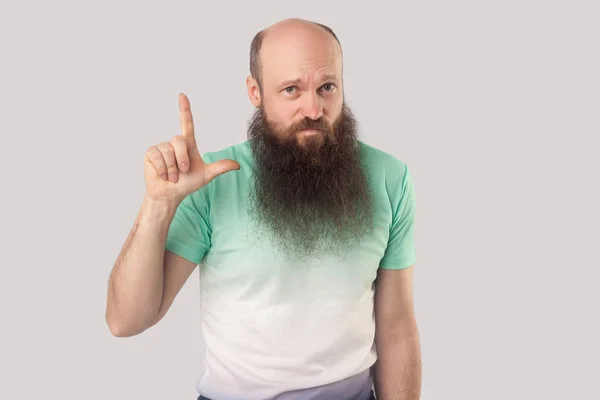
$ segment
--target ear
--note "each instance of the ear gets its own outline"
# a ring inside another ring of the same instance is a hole
[[[250,75],[246,77],[246,84],[248,92],[248,95],[251,102],[255,107],[259,107],[261,103],[260,90],[258,84],[254,78]]]

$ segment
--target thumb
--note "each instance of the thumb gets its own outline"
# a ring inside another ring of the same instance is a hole
[[[225,159],[210,163],[205,166],[206,170],[205,177],[207,183],[208,183],[218,176],[231,171],[241,169],[240,165],[235,161],[229,159]]]

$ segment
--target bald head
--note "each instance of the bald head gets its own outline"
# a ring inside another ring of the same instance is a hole
[[[329,52],[333,56],[342,56],[342,50],[340,41],[334,31],[329,27],[323,24],[312,21],[296,18],[290,18],[275,23],[268,27],[258,32],[254,37],[251,43],[250,56],[250,74],[257,82],[259,86],[262,86],[262,77],[264,64],[269,61],[269,57],[277,57],[283,55],[281,51],[286,49],[295,52],[306,50],[306,48],[317,45],[329,47]],[[265,49],[268,53],[265,58],[263,52]]]

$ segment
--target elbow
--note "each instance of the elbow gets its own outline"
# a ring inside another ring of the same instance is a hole
[[[114,337],[122,338],[134,336],[136,334],[133,329],[125,324],[114,319],[106,318],[106,322],[110,332]]]
[[[134,336],[137,334],[132,330],[121,324],[113,323],[108,323],[108,327],[111,334],[115,337],[120,338],[124,338]]]
[[[136,323],[136,321],[130,321],[124,320],[120,318],[116,318],[107,316],[106,319],[106,323],[108,327],[110,332],[114,337],[121,338],[125,338],[135,336],[140,334],[149,328],[153,324],[146,324]]]

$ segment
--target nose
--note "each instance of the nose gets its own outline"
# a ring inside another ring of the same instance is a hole
[[[306,94],[306,102],[303,107],[302,112],[303,116],[310,119],[315,120],[319,119],[323,114],[323,106],[321,100],[317,94]]]

